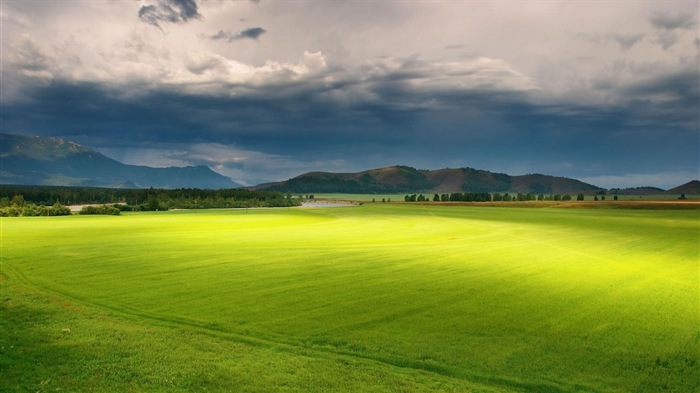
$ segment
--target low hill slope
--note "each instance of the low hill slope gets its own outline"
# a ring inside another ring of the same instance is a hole
[[[670,189],[665,192],[667,194],[685,194],[689,195],[696,194],[700,194],[700,180],[693,180],[689,182],[674,188]]]
[[[512,177],[511,191],[525,194],[529,193],[536,194],[571,194],[575,193],[592,194],[597,193],[602,188],[574,179],[538,174],[527,174],[529,175],[516,176]]]
[[[310,172],[286,181],[272,184],[265,189],[299,193],[395,193],[412,192],[417,189],[428,189],[433,186],[426,180],[424,172],[406,166],[396,166],[392,167],[381,168],[355,173]]]

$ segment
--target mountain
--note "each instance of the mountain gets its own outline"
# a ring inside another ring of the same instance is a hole
[[[297,193],[402,193],[425,192],[450,193],[457,192],[504,192],[542,194],[572,194],[576,193],[593,194],[599,192],[602,188],[573,179],[537,174],[531,174],[520,176],[512,176],[505,174],[470,168],[449,168],[437,170],[420,170],[405,166],[392,166],[355,173],[339,173],[317,172],[307,173],[286,181],[255,186],[256,189],[266,189]]]
[[[667,190],[664,194],[678,194],[695,195],[700,194],[700,180],[694,180],[674,188]]]
[[[124,164],[87,147],[55,137],[47,138],[8,134],[0,134],[0,184],[47,185],[123,188],[191,188],[212,189],[235,188],[240,185],[204,166],[197,166],[158,168]]]

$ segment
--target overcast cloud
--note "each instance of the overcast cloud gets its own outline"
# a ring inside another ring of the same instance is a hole
[[[203,164],[244,184],[283,180],[311,170],[354,171],[398,163],[428,169],[468,166],[518,175],[537,172],[586,179],[602,187],[653,186],[668,188],[699,177],[700,106],[698,5],[696,1],[602,2],[376,1],[338,2],[308,1],[278,2],[179,0],[120,1],[6,1],[1,2],[2,54],[2,132],[64,137],[96,148],[127,163],[158,166]]]

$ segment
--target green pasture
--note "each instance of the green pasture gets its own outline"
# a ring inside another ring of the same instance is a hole
[[[364,202],[370,202],[374,199],[376,203],[380,203],[384,198],[387,202],[389,199],[393,202],[403,202],[406,194],[361,194],[323,193],[321,194],[314,194],[315,199],[323,199],[340,200]],[[618,201],[667,201],[678,200],[680,194],[654,194],[650,195],[618,195]],[[605,201],[601,201],[601,195],[596,195],[601,202],[613,202],[614,195],[605,195]],[[700,199],[700,195],[690,194],[685,196],[689,200],[696,200]],[[435,192],[426,192],[422,194],[426,196],[432,201]],[[584,201],[594,201],[594,195],[584,195]],[[576,199],[577,193],[569,194],[574,202]],[[511,197],[517,195],[517,193],[510,193]],[[310,194],[304,194],[305,197]]]
[[[403,202],[406,194],[354,194],[332,193],[325,193],[321,194],[314,194],[315,199],[321,199],[340,200],[362,202],[370,202],[374,199],[376,203],[380,203],[384,199],[386,201],[391,200],[391,202]],[[433,194],[430,194],[432,200]]]
[[[0,353],[0,392],[70,391],[316,391],[421,392],[425,391],[546,392],[693,392],[700,389],[699,263],[700,215],[699,210],[542,209],[376,204],[338,208],[298,208],[125,213],[121,216],[82,216],[2,218]]]
[[[680,194],[659,194],[637,195],[618,195],[618,200],[623,201],[672,201],[679,200]],[[685,196],[687,200],[696,200],[700,199],[700,195],[694,194],[689,194]],[[606,197],[606,201],[612,201],[615,195],[613,194],[607,194]],[[584,200],[594,200],[594,196],[590,195],[586,195]],[[572,195],[572,198],[576,199],[576,195]],[[598,196],[599,200],[602,196]]]

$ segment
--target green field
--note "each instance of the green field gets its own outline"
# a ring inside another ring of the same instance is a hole
[[[338,208],[183,211],[125,214],[118,216],[23,217],[2,219],[0,354],[0,392],[220,391],[419,392],[427,391],[546,392],[692,392],[700,390],[699,262],[700,210],[542,209],[378,204]]]
[[[406,194],[340,194],[342,193],[330,194],[327,193],[323,194],[314,194],[315,199],[321,199],[342,200],[364,202],[370,202],[374,199],[376,203],[380,203],[382,199],[389,200],[393,202],[403,202]],[[618,195],[618,201],[671,201],[678,200],[679,195],[671,194],[653,194],[651,195]],[[605,195],[606,199],[605,201],[600,200],[601,196],[597,195],[601,203],[606,202],[608,203],[613,202],[614,195]],[[694,194],[685,195],[688,200],[696,200],[700,199],[700,195]],[[584,201],[593,201],[595,196],[593,195],[584,195]],[[432,200],[435,192],[427,192],[423,194]],[[577,194],[569,194],[575,202]],[[511,197],[517,195],[517,193],[510,193]]]

